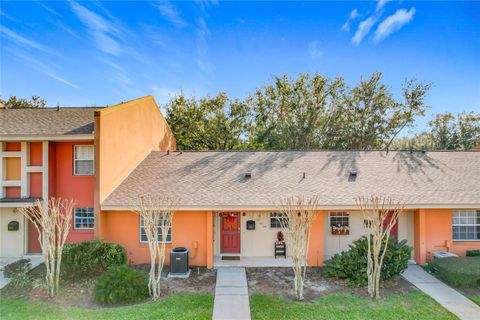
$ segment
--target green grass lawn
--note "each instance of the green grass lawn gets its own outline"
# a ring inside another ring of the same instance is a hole
[[[113,307],[94,309],[83,309],[72,307],[64,307],[47,303],[27,301],[8,297],[0,297],[0,319],[93,319],[97,320],[106,319],[113,319],[117,320],[126,319],[211,319],[213,304],[213,296],[207,294],[189,293],[182,293],[169,296],[158,301],[120,307]]]
[[[257,295],[250,296],[252,319],[337,319],[412,319],[416,320],[429,319],[458,319],[429,297],[419,292],[411,292],[407,294],[391,296],[378,301],[374,301],[368,298],[360,297],[345,293],[327,295],[318,299],[311,303],[300,302],[296,302],[283,298],[273,296]]]

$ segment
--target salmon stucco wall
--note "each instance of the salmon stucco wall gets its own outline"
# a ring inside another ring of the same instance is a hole
[[[433,253],[437,251],[445,251],[454,253],[460,256],[465,256],[467,250],[480,250],[480,241],[453,241],[452,220],[452,213],[454,209],[421,209],[415,210],[414,225],[415,260],[417,264],[423,265],[427,262],[433,260]]]
[[[82,144],[92,144],[94,142],[86,141],[84,142],[56,142],[54,147],[50,148],[55,151],[54,160],[54,165],[49,169],[49,174],[55,178],[54,183],[54,187],[49,186],[50,189],[54,189],[55,193],[49,192],[50,196],[53,196],[68,199],[74,199],[76,203],[75,207],[94,208],[94,176],[78,176],[74,175],[74,146]],[[72,217],[72,226],[66,242],[77,242],[87,240],[92,240],[94,237],[94,230],[76,230],[73,226],[74,220]]]
[[[174,213],[172,228],[172,243],[167,244],[167,249],[166,264],[169,265],[169,253],[171,248],[180,246],[185,247],[189,250],[189,264],[195,266],[206,266],[208,263],[207,253],[212,255],[212,243],[207,243],[207,239],[213,239],[208,236],[207,228],[212,232],[212,228],[207,226],[212,225],[211,212],[182,212]],[[108,227],[103,237],[106,241],[117,243],[125,247],[129,258],[129,263],[136,264],[150,263],[150,257],[148,243],[140,243],[140,219],[137,213],[126,211],[103,211],[104,221],[107,223]]]
[[[111,107],[100,109],[95,112],[95,162],[96,168],[95,195],[96,228],[97,236],[101,237],[110,226],[107,226],[104,217],[100,214],[100,204],[130,173],[151,151],[168,150],[176,150],[176,142],[172,132],[152,96],[148,96]]]
[[[322,266],[324,258],[324,216],[323,212],[319,212],[314,220],[311,228],[309,248],[308,255],[308,266]]]

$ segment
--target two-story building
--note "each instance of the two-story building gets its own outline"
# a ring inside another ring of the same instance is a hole
[[[480,249],[480,151],[457,152],[387,151],[383,150],[361,151],[221,151],[215,152],[177,151],[175,138],[153,98],[149,96],[110,107],[93,109],[85,108],[67,108],[40,110],[0,110],[1,171],[0,230],[0,256],[17,256],[38,251],[38,237],[29,225],[15,213],[15,208],[30,205],[35,198],[46,199],[51,196],[73,199],[77,202],[69,242],[97,238],[121,244],[126,248],[131,263],[145,263],[149,261],[149,252],[139,215],[135,213],[141,196],[170,196],[178,199],[171,233],[161,240],[168,242],[168,247],[181,246],[189,248],[191,265],[214,267],[226,263],[232,258],[246,265],[254,265],[257,260],[279,263],[274,257],[274,243],[279,230],[277,205],[282,198],[294,195],[317,196],[320,202],[318,215],[312,227],[308,259],[310,265],[319,266],[332,255],[347,249],[349,244],[363,235],[363,219],[354,200],[359,196],[384,195],[403,200],[406,206],[392,232],[394,236],[406,240],[415,249],[411,259],[423,265],[435,251],[449,251],[463,256],[467,250]],[[9,225],[17,220],[19,229],[9,231]],[[334,231],[339,225],[344,232]]]
[[[33,225],[16,212],[17,208],[31,205],[37,199],[47,200],[50,196],[75,199],[76,205],[68,242],[94,239],[94,108],[51,108],[49,109],[0,109],[0,231],[0,257],[20,257],[26,254],[40,252],[37,232]]]

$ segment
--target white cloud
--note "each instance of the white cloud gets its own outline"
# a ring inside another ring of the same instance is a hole
[[[353,20],[354,19],[355,19],[360,16],[360,15],[357,9],[356,8],[352,10],[349,16],[349,19]]]
[[[376,9],[377,13],[379,11],[384,7],[386,3],[390,2],[392,0],[378,0],[377,3]]]
[[[155,5],[159,10],[162,16],[163,16],[177,27],[182,28],[187,26],[188,25],[186,21],[181,17],[180,13],[175,6],[172,5],[169,1],[165,0],[157,3]]]
[[[313,41],[309,43],[309,52],[312,59],[318,59],[322,57],[323,55],[323,51],[320,49],[318,41]]]
[[[351,11],[347,20],[342,26],[341,29],[342,31],[349,32],[350,30],[351,25],[351,21],[356,19],[356,18],[360,16],[360,15],[357,9],[356,8]]]
[[[208,58],[208,44],[207,39],[211,34],[209,29],[204,18],[200,17],[198,20],[198,26],[196,31],[197,37],[197,64],[200,70],[204,75],[211,76],[212,72],[212,66]]]
[[[415,8],[411,8],[411,9],[407,11],[404,9],[398,9],[394,14],[389,16],[382,21],[376,29],[375,34],[374,41],[378,43],[393,33],[401,29],[405,25],[412,21],[415,13],[416,12]]]
[[[32,40],[26,38],[6,27],[2,25],[0,25],[0,34],[2,34],[9,38],[11,40],[16,44],[24,47],[28,47],[32,48],[48,53],[52,54],[56,54],[54,51],[47,47],[39,43]]]
[[[72,0],[71,5],[73,11],[87,28],[94,40],[98,49],[106,53],[118,56],[123,53],[122,46],[119,44],[122,33],[115,25],[98,14],[88,9],[73,1]]]
[[[57,81],[64,84],[77,89],[81,89],[77,85],[67,80],[56,72],[53,68],[42,62],[26,54],[17,51],[9,50],[16,56],[32,68]]]
[[[360,44],[364,37],[367,36],[373,26],[376,22],[378,20],[374,17],[372,16],[368,18],[362,21],[361,21],[355,34],[352,39],[353,44]]]

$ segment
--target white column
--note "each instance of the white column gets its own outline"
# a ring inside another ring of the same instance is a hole
[[[4,176],[5,176],[4,168],[3,163],[4,165],[4,160],[3,156],[0,155],[0,197],[3,198],[6,196],[5,191],[6,191],[3,185]],[[4,148],[4,142],[1,142],[0,140],[0,154],[3,152]]]
[[[49,174],[49,167],[48,163],[49,159],[49,142],[47,141],[42,141],[42,165],[43,169],[42,178],[42,197],[44,201],[48,204],[48,200],[49,194],[48,186],[49,178],[48,180]]]
[[[27,142],[21,142],[21,198],[28,198],[30,194],[30,192],[28,184],[27,161]]]

